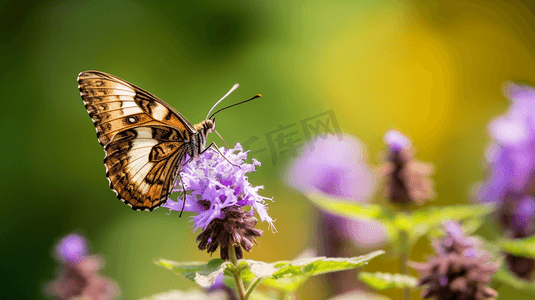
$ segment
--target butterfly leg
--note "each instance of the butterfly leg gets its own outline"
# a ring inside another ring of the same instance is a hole
[[[222,137],[217,131],[217,130],[214,129],[214,133],[215,131],[217,135],[218,135],[225,145],[228,150],[229,148],[229,147],[226,142]]]
[[[211,148],[214,148],[224,159],[232,165],[237,167],[241,168],[240,166],[233,163],[228,160],[218,148],[216,144],[213,142],[211,142],[209,146],[204,149],[200,154],[202,154],[206,151]]]
[[[184,184],[181,176],[180,175],[180,179],[182,187],[182,197],[181,197],[183,201],[183,205],[181,211],[179,215],[179,219],[181,217],[185,207],[186,195],[185,185]]]

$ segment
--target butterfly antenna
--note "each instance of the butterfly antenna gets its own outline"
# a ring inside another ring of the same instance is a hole
[[[212,119],[213,116],[219,112],[231,107],[238,105],[254,100],[254,99],[262,97],[262,95],[260,94],[258,94],[253,97],[247,100],[237,103],[231,105],[218,110],[209,117],[209,119]]]
[[[234,84],[232,88],[219,100],[215,103],[208,113],[206,119],[208,119],[208,117],[214,108],[224,99],[231,93],[239,87],[239,84],[237,83],[235,84]]]

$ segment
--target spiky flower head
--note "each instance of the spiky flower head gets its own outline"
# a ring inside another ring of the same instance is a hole
[[[459,224],[451,221],[444,224],[444,229],[446,236],[440,241],[435,241],[434,246],[437,256],[433,257],[426,263],[410,263],[409,265],[420,273],[419,286],[424,286],[421,296],[426,299],[431,298],[437,300],[478,300],[491,299],[497,297],[498,293],[486,285],[492,275],[499,267],[495,264],[489,262],[490,256],[488,253],[481,249],[479,241],[475,238],[465,237]]]
[[[202,231],[197,238],[200,250],[206,250],[210,253],[214,252],[220,247],[221,259],[228,259],[228,246],[236,249],[238,258],[242,257],[242,248],[250,252],[255,242],[255,238],[262,236],[262,231],[254,228],[258,220],[254,216],[256,212],[262,221],[268,222],[270,228],[274,229],[273,220],[267,213],[266,197],[259,196],[258,192],[264,186],[252,186],[249,182],[246,174],[255,170],[255,166],[260,166],[260,162],[253,158],[251,164],[243,162],[247,157],[249,151],[243,152],[242,146],[238,142],[233,149],[218,148],[221,154],[214,150],[207,150],[196,160],[189,161],[182,169],[180,175],[182,180],[178,180],[173,192],[185,193],[185,203],[179,198],[176,202],[169,198],[164,206],[171,210],[195,212],[197,215],[193,217],[194,231],[201,227]],[[250,207],[249,211],[244,211],[245,207]]]
[[[46,290],[47,294],[63,300],[71,299],[104,300],[116,299],[119,294],[119,290],[116,284],[111,280],[99,274],[100,269],[102,269],[104,262],[102,258],[96,255],[88,255],[88,244],[85,238],[77,234],[72,234],[65,237],[56,245],[54,255],[61,264],[58,278],[47,285]]]
[[[384,196],[392,202],[398,204],[405,205],[414,204],[421,205],[435,197],[434,183],[430,176],[433,172],[433,168],[431,164],[418,161],[414,157],[414,151],[410,139],[398,131],[392,130],[385,134],[384,140],[387,146],[387,157],[385,162],[377,168],[378,177],[382,178],[386,181],[383,192]]]

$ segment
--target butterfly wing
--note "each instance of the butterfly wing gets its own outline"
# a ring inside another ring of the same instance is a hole
[[[105,147],[106,156],[104,162],[107,169],[106,175],[110,183],[110,188],[116,192],[119,199],[137,210],[151,210],[165,203],[180,169],[180,164],[183,160],[185,153],[185,144],[178,130],[170,127],[160,126],[141,126],[118,132]]]
[[[106,155],[104,160],[111,189],[116,192],[118,198],[136,210],[147,210],[151,211],[165,202],[178,175],[187,148],[186,144],[196,132],[192,124],[173,108],[152,94],[136,86],[114,76],[98,71],[81,72],[78,78],[79,89],[87,110],[95,125],[99,142],[104,148]]]

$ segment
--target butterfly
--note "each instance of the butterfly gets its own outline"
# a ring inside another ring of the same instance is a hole
[[[115,76],[99,71],[86,71],[80,73],[77,80],[80,93],[86,108],[96,128],[98,141],[104,148],[105,154],[104,163],[110,189],[114,191],[119,199],[136,210],[151,211],[165,203],[178,177],[186,155],[196,160],[206,149],[215,144],[205,147],[207,135],[215,130],[215,113],[198,124],[193,125],[175,109],[154,95],[145,90]],[[238,86],[236,84],[216,105]],[[262,96],[258,95],[246,101]]]

